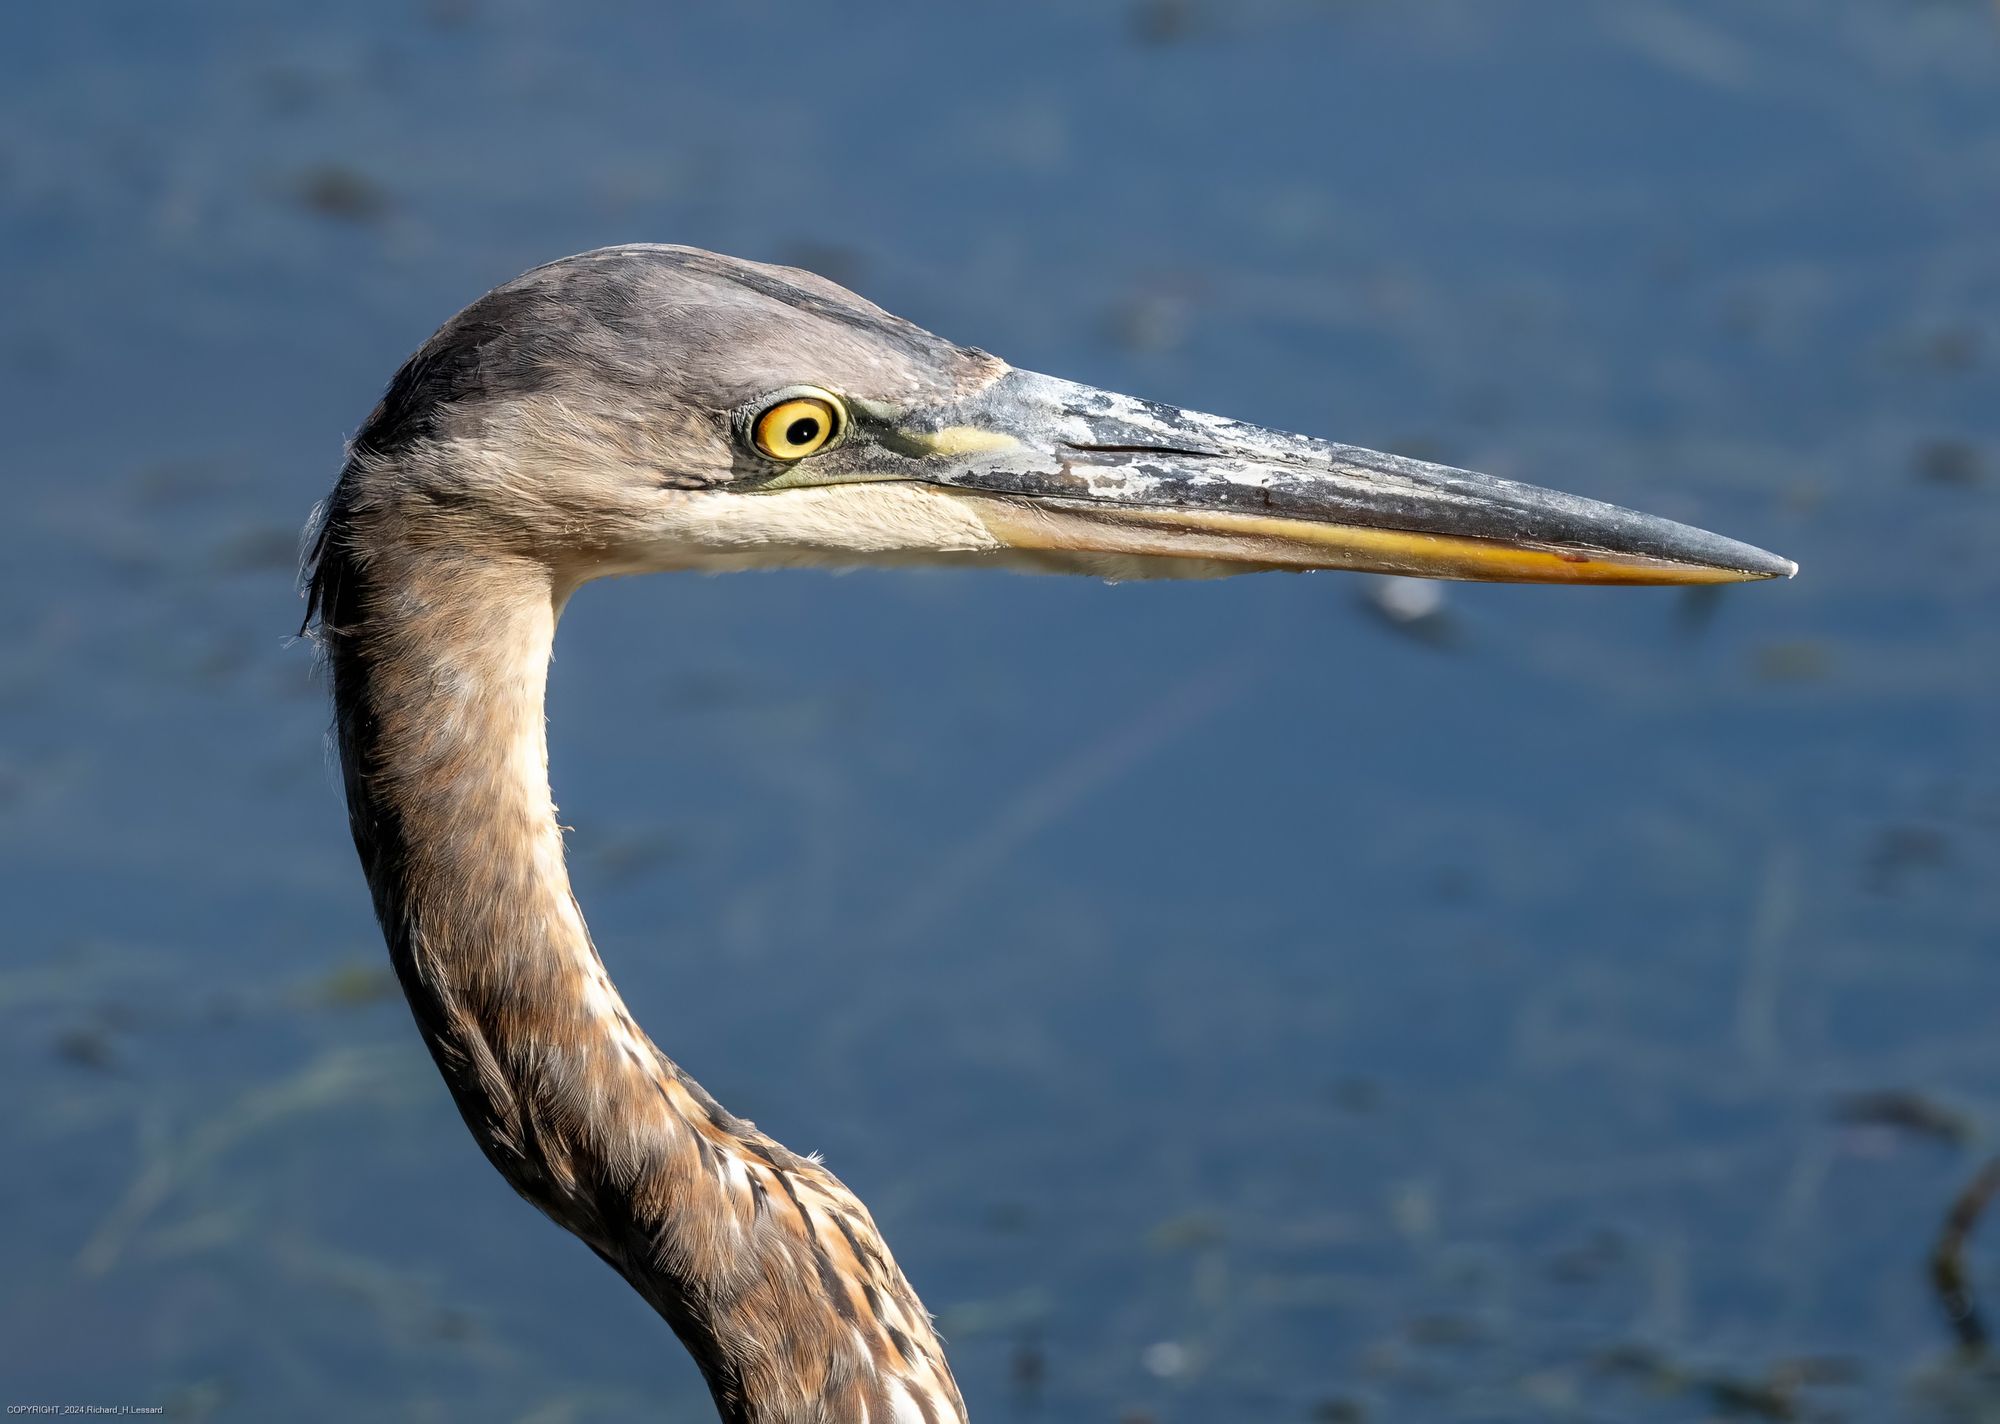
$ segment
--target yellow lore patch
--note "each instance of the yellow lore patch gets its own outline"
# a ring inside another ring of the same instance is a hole
[[[971,426],[952,426],[931,433],[904,432],[903,437],[909,445],[922,447],[926,453],[939,456],[961,456],[1015,449],[1021,444],[1016,437],[1003,433]]]

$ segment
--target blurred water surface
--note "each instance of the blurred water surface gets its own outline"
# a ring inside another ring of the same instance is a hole
[[[667,239],[812,266],[932,328],[1027,366],[1248,418],[1526,477],[1702,523],[1800,559],[1800,580],[1721,594],[1459,588],[1413,622],[1348,576],[1129,587],[932,572],[649,580],[587,589],[566,620],[552,692],[554,774],[596,939],[642,1021],[721,1098],[798,1149],[818,1149],[869,1202],[945,1330],[976,1418],[1108,1420],[2000,1419],[1989,1369],[1955,1353],[1922,1269],[1938,1221],[2000,1124],[2000,619],[2000,11],[1982,0],[1279,0],[945,6],[129,3],[11,5],[0,19],[0,481],[0,890],[9,913],[0,960],[0,1390],[7,1402],[168,1403],[183,1418],[701,1419],[706,1395],[669,1334],[599,1263],[513,1198],[466,1137],[394,996],[342,821],[293,583],[296,532],[388,373],[450,311],[535,261],[615,240]]]

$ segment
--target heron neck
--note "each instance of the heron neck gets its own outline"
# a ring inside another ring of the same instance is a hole
[[[798,1157],[719,1106],[639,1030],[605,972],[572,894],[547,777],[544,693],[560,598],[545,569],[529,561],[411,553],[377,547],[339,571],[341,596],[325,617],[351,826],[401,984],[438,1067],[484,1153],[522,1195],[593,1248],[651,1302],[696,1356],[726,1422],[757,1424],[962,1421],[963,1409],[929,1320],[858,1200],[814,1160]]]

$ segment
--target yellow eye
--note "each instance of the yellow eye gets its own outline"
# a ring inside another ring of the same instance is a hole
[[[754,443],[762,453],[775,459],[789,461],[801,459],[821,449],[839,433],[842,411],[832,399],[812,396],[797,396],[780,401],[759,415],[751,426]]]

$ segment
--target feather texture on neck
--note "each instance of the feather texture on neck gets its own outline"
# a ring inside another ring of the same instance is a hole
[[[320,531],[310,591],[333,680],[337,735],[354,837],[397,972],[421,1032],[465,1120],[491,1162],[523,1196],[594,1249],[652,1303],[693,1353],[730,1424],[949,1424],[965,1414],[933,1327],[860,1202],[816,1161],[792,1153],[720,1106],[639,1030],[604,970],[571,892],[547,776],[543,693],[563,588],[533,556],[478,552],[427,531],[420,543],[392,512],[337,495]]]

